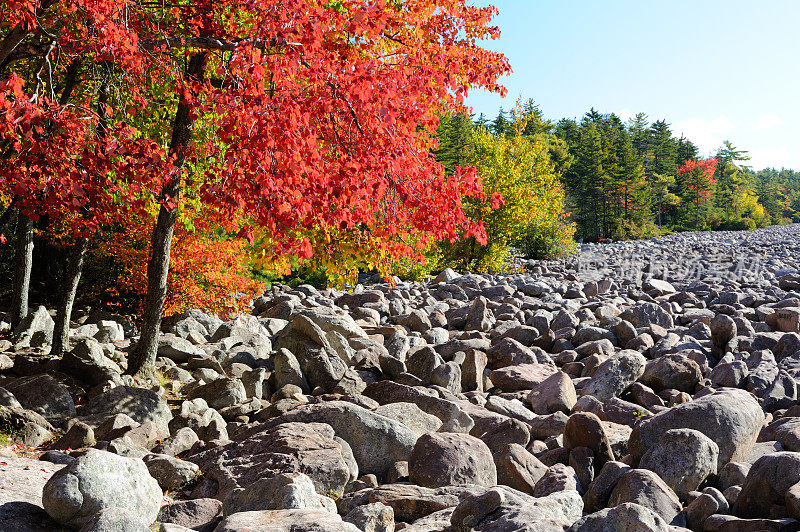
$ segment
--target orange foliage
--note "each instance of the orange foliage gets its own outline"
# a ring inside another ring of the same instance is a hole
[[[239,238],[216,238],[203,231],[189,231],[180,221],[176,226],[172,245],[167,294],[164,310],[166,316],[176,314],[187,308],[196,308],[215,313],[224,318],[248,311],[250,301],[264,291],[264,284],[247,276],[248,271],[245,259],[249,254],[247,242]],[[120,292],[135,294],[140,297],[140,305],[144,304],[147,282],[147,260],[150,254],[149,238],[152,233],[153,220],[136,219],[118,232],[110,232],[103,248],[104,253],[114,257],[122,272],[116,284]]]

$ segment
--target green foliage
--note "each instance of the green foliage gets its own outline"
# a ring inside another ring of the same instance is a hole
[[[716,168],[703,187],[690,183],[677,170],[688,162],[699,164],[697,147],[688,139],[674,136],[667,121],[661,120],[650,123],[645,113],[638,113],[624,125],[615,114],[603,114],[591,108],[580,121],[565,119],[558,122],[552,131],[565,144],[572,159],[563,171],[568,207],[577,225],[577,237],[591,240],[657,237],[670,229],[711,229],[734,226],[748,228],[754,223],[759,227],[792,219],[800,221],[800,174],[785,170],[754,172],[742,163],[749,159],[747,153],[726,140],[716,153]]]
[[[725,220],[716,227],[714,228],[717,230],[754,230],[758,227],[756,222],[751,218],[741,218],[737,219],[729,219]]]
[[[565,254],[575,251],[575,243],[572,238],[574,233],[574,226],[565,222],[561,219],[556,219],[555,223],[540,224],[532,223],[525,227],[513,244],[525,257],[542,260],[554,259]]]
[[[441,249],[436,243],[424,251],[421,256],[415,259],[403,259],[396,262],[393,266],[393,274],[397,276],[402,280],[413,281],[423,281],[428,279],[434,271],[443,270],[443,257]]]
[[[663,228],[659,228],[652,219],[645,219],[637,222],[635,221],[621,219],[617,221],[617,225],[613,226],[610,236],[610,240],[641,239],[646,239],[663,236],[668,233]]]

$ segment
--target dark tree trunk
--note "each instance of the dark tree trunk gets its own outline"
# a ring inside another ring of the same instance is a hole
[[[13,330],[28,314],[28,303],[30,282],[33,259],[33,223],[31,219],[20,211],[18,215],[17,228],[17,236],[15,260],[15,270],[12,288],[12,300],[10,312],[10,323]]]
[[[61,282],[62,290],[56,313],[51,355],[62,356],[68,347],[69,329],[71,314],[82,272],[85,254],[88,248],[89,239],[85,237],[78,237],[75,242],[68,257],[65,273]],[[69,65],[62,94],[59,103],[66,104],[79,81],[78,74],[81,63],[80,59],[75,58]],[[104,136],[107,119],[105,106],[108,100],[107,84],[102,83],[98,92],[98,112],[99,120],[96,128],[99,136]]]
[[[175,164],[179,170],[171,177],[162,190],[162,199],[168,198],[175,204],[171,209],[162,202],[151,239],[151,256],[148,262],[147,272],[148,284],[145,299],[140,337],[135,347],[129,354],[127,373],[133,375],[150,376],[154,368],[164,303],[166,297],[171,245],[177,213],[182,173],[180,169],[184,162],[184,151],[190,139],[193,122],[188,104],[182,100],[177,109],[173,124],[170,152],[178,157]],[[187,76],[199,80],[203,77],[207,53],[201,52],[193,56],[187,68]]]
[[[56,314],[51,355],[60,356],[67,350],[70,318],[79,282],[81,277],[85,254],[88,247],[88,237],[79,237],[72,248],[68,260],[67,267],[63,281],[63,290]]]
[[[8,57],[16,48],[30,33],[26,30],[25,30],[22,24],[18,24],[7,33],[0,43],[0,68],[3,67]]]

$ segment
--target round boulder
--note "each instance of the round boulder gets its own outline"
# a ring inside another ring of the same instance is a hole
[[[51,517],[62,525],[74,528],[80,528],[90,521],[97,512],[113,507],[123,510],[127,510],[140,517],[142,522],[149,524],[155,521],[162,503],[162,492],[156,480],[150,474],[142,460],[122,457],[112,453],[91,448],[85,454],[54,474],[44,486],[42,499],[44,508]]]
[[[691,491],[695,490],[709,475],[716,474],[719,451],[718,445],[699,431],[688,429],[673,429],[665,432],[661,440],[648,450],[640,461],[640,468],[651,470],[659,475],[676,493],[682,499]]]
[[[800,453],[794,452],[782,451],[765,455],[758,459],[749,470],[737,500],[738,516],[748,518],[769,517],[772,506],[785,504],[786,496],[790,489],[800,481]]]
[[[432,488],[445,486],[473,484],[483,486],[493,486],[497,484],[497,474],[492,455],[487,445],[479,439],[467,434],[455,433],[428,433],[418,439],[411,454],[409,462],[409,475],[412,482],[421,486]]]
[[[643,506],[658,515],[669,524],[681,526],[685,523],[681,513],[682,506],[674,491],[654,472],[642,469],[632,469],[624,474],[620,479],[609,497],[608,506],[616,506],[626,503],[633,503]]]
[[[624,531],[629,532],[667,532],[671,529],[666,522],[657,514],[646,507],[633,503],[624,503],[617,506],[601,510],[583,517],[577,521],[569,528],[568,532]]]
[[[731,461],[744,461],[754,445],[765,419],[764,414],[757,400],[749,393],[743,390],[727,388],[689,402],[677,405],[650,418],[640,421],[633,429],[628,444],[628,449],[635,462],[639,461],[646,452],[660,441],[668,430],[679,428],[693,429],[703,433],[718,445],[719,449],[717,464],[718,469]]]

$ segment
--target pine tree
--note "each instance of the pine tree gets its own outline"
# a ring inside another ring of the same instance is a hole
[[[446,171],[449,175],[455,172],[457,167],[465,165],[465,152],[470,134],[473,128],[472,122],[470,117],[463,113],[450,116],[441,117],[437,134],[439,141],[439,146],[434,152],[437,161],[444,165]]]
[[[631,141],[637,155],[644,161],[647,157],[649,136],[648,132],[649,124],[648,118],[646,114],[642,112],[638,113],[628,121],[628,131],[631,137]]]
[[[501,136],[505,136],[513,134],[513,122],[509,118],[507,113],[501,106],[498,115],[492,123],[489,129],[494,135]]]
[[[649,168],[646,169],[649,175],[655,174],[670,175],[676,176],[676,158],[675,147],[669,125],[665,120],[660,120],[653,123],[650,128],[650,148],[652,155]]]
[[[680,198],[672,192],[676,183],[675,177],[670,175],[654,174],[651,179],[650,187],[655,205],[657,223],[660,229],[663,224],[663,214],[664,210],[676,207],[680,202]]]
[[[525,122],[525,127],[523,131],[523,135],[528,136],[543,135],[550,134],[553,129],[553,124],[549,121],[545,120],[539,106],[535,103],[533,99],[529,99],[522,105],[521,110],[522,118]]]
[[[637,226],[643,224],[649,216],[649,188],[646,181],[642,162],[635,149],[631,138],[626,135],[622,137],[617,153],[618,163],[618,172],[616,178],[618,203],[622,209],[622,220],[630,226],[632,224]]]
[[[747,151],[737,149],[730,141],[725,140],[723,144],[717,151],[715,157],[718,163],[714,176],[716,183],[714,198],[715,205],[723,210],[727,216],[738,216],[738,198],[747,186],[747,172],[748,167],[737,164],[750,159]]]
[[[570,187],[576,200],[576,221],[583,235],[595,240],[606,236],[606,228],[602,217],[605,200],[603,192],[607,185],[609,178],[604,166],[604,154],[602,137],[596,124],[585,120],[580,126],[580,138],[575,161],[569,175]]]

